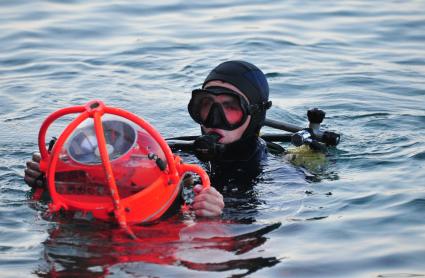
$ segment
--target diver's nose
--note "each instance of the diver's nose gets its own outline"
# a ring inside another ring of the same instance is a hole
[[[218,103],[214,103],[211,107],[207,118],[205,122],[205,126],[211,128],[220,128],[225,124],[222,113],[223,114],[220,110],[220,106]]]

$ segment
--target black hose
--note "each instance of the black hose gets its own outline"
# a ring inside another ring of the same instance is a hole
[[[191,152],[193,151],[193,141],[191,142],[183,142],[167,141],[167,143],[171,149],[172,151],[176,151]]]
[[[295,133],[303,129],[303,128],[298,126],[286,123],[268,119],[265,119],[264,125],[270,127],[271,127],[282,130]]]
[[[284,133],[280,134],[261,134],[260,137],[264,140],[270,142],[291,142],[292,134],[293,133]]]
[[[199,137],[200,136],[180,136],[178,137],[167,138],[165,139],[166,141],[171,140],[187,141],[192,141]]]

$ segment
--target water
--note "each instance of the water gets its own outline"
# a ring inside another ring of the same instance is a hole
[[[0,272],[2,277],[66,276],[161,277],[308,277],[425,277],[425,192],[424,188],[425,126],[425,31],[424,1],[241,1],[228,1],[157,1],[152,4],[134,3],[130,1],[1,1],[0,6],[0,162]],[[199,220],[190,217],[170,220],[138,231],[144,242],[136,245],[111,226],[95,227],[73,221],[49,221],[43,215],[46,206],[32,202],[27,196],[28,188],[22,180],[25,162],[37,148],[36,139],[41,120],[56,109],[85,103],[95,97],[138,114],[155,126],[165,136],[199,134],[199,129],[188,116],[186,109],[190,90],[199,86],[211,68],[227,59],[244,59],[258,65],[268,76],[273,104],[269,118],[306,126],[306,109],[319,107],[327,112],[326,126],[343,134],[343,141],[332,154],[326,167],[311,181],[302,179],[295,168],[280,157],[271,157],[257,183],[247,196],[256,196],[238,210],[232,207],[238,200],[231,201],[226,215],[241,220],[236,222]]]

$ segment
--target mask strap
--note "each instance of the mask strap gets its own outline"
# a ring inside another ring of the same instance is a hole
[[[255,113],[268,110],[272,106],[272,102],[270,101],[266,101],[259,104],[253,104],[249,105],[249,107],[248,111],[250,114],[251,115],[255,114]]]

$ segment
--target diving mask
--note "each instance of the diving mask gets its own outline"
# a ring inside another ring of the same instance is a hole
[[[209,87],[205,89],[197,89],[192,92],[192,97],[188,106],[189,113],[194,121],[208,128],[217,128],[225,130],[233,130],[243,125],[247,118],[253,111],[254,106],[248,104],[247,100],[237,92],[223,87]]]

